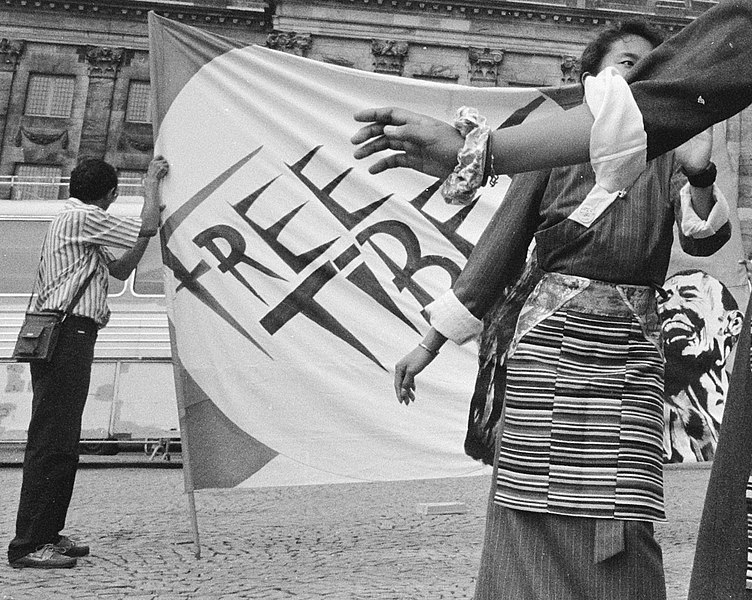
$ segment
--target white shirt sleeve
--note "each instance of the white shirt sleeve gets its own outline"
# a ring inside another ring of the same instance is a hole
[[[696,213],[692,205],[690,187],[689,182],[680,189],[681,211],[680,225],[682,233],[685,237],[700,239],[712,236],[728,222],[730,211],[727,200],[717,185],[713,184],[713,195],[715,203],[708,217],[703,220]]]
[[[483,322],[472,314],[457,298],[451,289],[425,307],[432,326],[440,333],[457,344],[462,344],[476,337],[482,332]]]
[[[589,76],[584,79],[585,100],[594,118],[594,123],[591,130],[590,150],[591,164],[595,173],[597,185],[611,193],[627,188],[633,183],[646,167],[647,155],[647,138],[641,113],[632,95],[627,83],[614,67],[608,67],[595,76]]]

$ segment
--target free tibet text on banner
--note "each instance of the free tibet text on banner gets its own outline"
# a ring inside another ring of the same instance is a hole
[[[183,442],[190,450],[190,466],[194,488],[395,480],[470,475],[486,469],[463,453],[469,401],[477,369],[476,346],[447,346],[418,381],[417,402],[407,408],[396,402],[392,385],[394,363],[418,343],[429,326],[424,307],[453,284],[488,219],[501,202],[506,185],[483,189],[474,203],[466,207],[447,206],[439,196],[437,180],[405,169],[373,176],[367,173],[368,161],[354,161],[349,139],[358,127],[351,115],[369,106],[397,105],[451,121],[459,105],[476,106],[494,128],[555,111],[580,101],[578,86],[546,89],[471,88],[352,70],[234,41],[149,14],[151,77],[156,138],[155,151],[170,160],[170,174],[163,184],[163,242],[167,295]]]

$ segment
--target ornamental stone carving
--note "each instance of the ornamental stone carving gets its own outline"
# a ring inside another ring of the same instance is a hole
[[[343,57],[335,56],[323,56],[322,59],[326,63],[352,68],[356,67],[354,61],[348,59]]]
[[[564,84],[578,83],[580,78],[580,72],[581,70],[579,62],[575,57],[568,55],[562,57],[562,61],[560,65],[562,75],[561,79],[561,83]]]
[[[87,46],[82,49],[83,58],[88,64],[89,76],[111,77],[115,77],[119,69],[122,65],[126,56],[126,51],[122,48],[115,48],[103,46]]]
[[[274,31],[267,36],[266,42],[266,46],[272,49],[284,51],[299,56],[306,56],[312,44],[312,38],[310,34],[298,34],[294,32],[288,32]]]
[[[128,147],[139,152],[151,152],[154,147],[153,139],[152,136],[146,135],[125,135],[125,141]]]
[[[62,149],[67,149],[69,144],[69,137],[67,129],[62,131],[40,130],[34,130],[21,126],[19,129],[15,139],[15,146],[21,147],[24,139],[35,145],[42,146],[48,146],[60,140]]]
[[[448,66],[433,64],[420,66],[413,74],[415,78],[450,81],[457,81],[459,77],[458,75],[454,73],[452,67]]]
[[[469,48],[470,75],[470,82],[476,84],[483,84],[489,86],[496,86],[498,81],[499,67],[503,61],[504,51],[500,49],[476,48]]]
[[[25,47],[25,41],[21,40],[10,40],[3,37],[0,41],[0,70],[15,70],[16,67]]]
[[[375,72],[396,75],[402,75],[409,48],[408,42],[404,42],[391,40],[381,40],[373,39],[371,43],[371,51],[374,58],[374,68]]]

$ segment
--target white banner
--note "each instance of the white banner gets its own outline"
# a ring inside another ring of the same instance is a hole
[[[470,475],[486,469],[463,454],[469,402],[477,370],[476,346],[447,346],[417,381],[417,402],[408,408],[397,402],[392,385],[394,363],[420,341],[428,327],[423,307],[451,286],[493,210],[500,204],[506,184],[483,190],[477,202],[466,208],[447,206],[437,194],[437,180],[404,169],[374,176],[367,173],[368,161],[354,161],[350,139],[358,127],[351,115],[365,107],[397,105],[451,121],[459,105],[476,106],[494,128],[516,122],[529,115],[559,110],[573,89],[470,88],[356,71],[218,37],[150,15],[152,75],[158,133],[155,151],[170,161],[170,173],[162,185],[168,308],[172,329],[183,440],[189,449],[194,488],[392,480]]]

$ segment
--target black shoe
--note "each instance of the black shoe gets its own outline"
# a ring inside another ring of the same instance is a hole
[[[64,556],[57,551],[54,545],[50,544],[46,544],[35,551],[24,556],[9,563],[12,568],[36,568],[40,569],[71,568],[77,565],[77,558]]]
[[[54,546],[56,551],[63,556],[72,557],[83,557],[89,555],[90,549],[88,545],[80,545],[76,543],[67,536],[60,536],[59,541]]]

